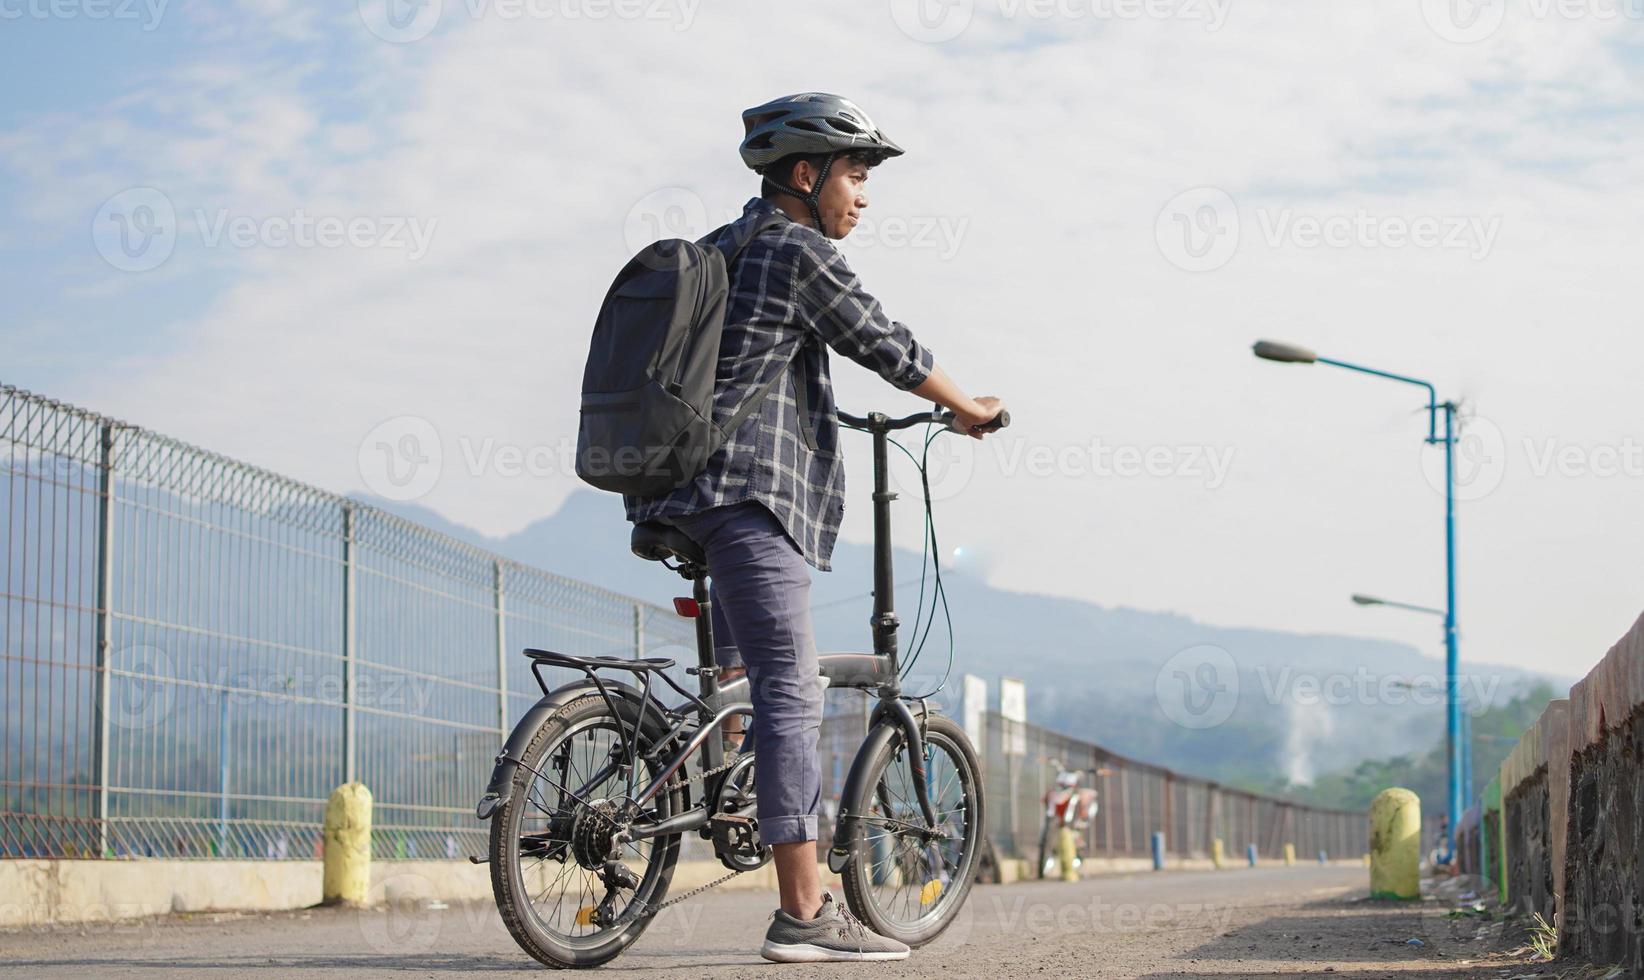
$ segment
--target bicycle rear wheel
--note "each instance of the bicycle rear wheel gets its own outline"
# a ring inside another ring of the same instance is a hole
[[[644,730],[634,733],[637,709],[623,700],[616,702],[621,715],[613,715],[602,697],[586,696],[569,703],[545,720],[525,751],[508,799],[491,820],[490,863],[494,895],[505,926],[522,949],[547,966],[565,968],[603,965],[631,945],[652,921],[647,910],[664,899],[679,855],[679,834],[620,844],[621,861],[629,878],[618,888],[601,879],[600,860],[610,848],[625,784],[621,774],[609,771],[609,761],[622,755],[624,732],[638,738],[642,757],[665,733],[656,711],[646,716]],[[640,813],[649,819],[661,819],[679,812],[684,796],[676,784],[658,794]],[[640,768],[654,777],[656,764],[641,762]]]
[[[971,889],[985,825],[979,761],[961,727],[949,718],[931,715],[926,728],[926,783],[938,825],[927,835],[904,740],[898,731],[878,750],[852,799],[842,800],[849,813],[859,814],[854,826],[855,839],[841,875],[847,903],[854,914],[879,933],[916,947],[933,941],[951,924]]]

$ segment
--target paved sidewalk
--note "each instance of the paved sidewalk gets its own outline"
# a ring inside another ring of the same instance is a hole
[[[1033,882],[976,888],[959,920],[946,935],[902,964],[876,964],[870,972],[886,977],[1245,977],[1332,972],[1335,976],[1421,978],[1536,976],[1536,968],[1483,952],[1501,941],[1473,921],[1447,920],[1432,907],[1363,902],[1363,869],[1309,866],[1097,877],[1077,883]],[[88,977],[163,980],[373,978],[481,973],[487,976],[540,976],[542,968],[517,949],[490,905],[464,905],[444,909],[328,910],[269,914],[176,916],[119,926],[67,927],[0,933],[0,975],[59,980]],[[667,909],[635,947],[604,969],[626,976],[856,976],[867,969],[766,965],[756,952],[775,898],[770,892],[719,892]]]

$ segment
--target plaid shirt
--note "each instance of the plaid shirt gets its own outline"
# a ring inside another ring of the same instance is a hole
[[[839,444],[839,427],[825,344],[875,372],[899,389],[910,390],[926,380],[935,363],[904,325],[889,320],[828,238],[807,226],[789,221],[767,229],[747,245],[730,274],[730,292],[716,375],[714,422],[723,424],[747,396],[780,372],[785,376],[691,482],[657,497],[624,496],[629,521],[662,520],[751,499],[771,509],[810,564],[826,572],[844,512],[845,475]],[[750,226],[779,211],[773,204],[755,197],[724,235],[746,234]],[[795,376],[805,381],[804,418]]]

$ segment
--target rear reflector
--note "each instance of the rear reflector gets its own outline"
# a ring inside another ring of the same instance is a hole
[[[700,616],[700,606],[694,598],[676,598],[672,600],[677,614],[682,617],[689,618],[696,618]]]

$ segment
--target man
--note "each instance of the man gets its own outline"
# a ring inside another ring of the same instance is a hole
[[[722,423],[750,393],[782,374],[774,390],[691,482],[659,497],[626,499],[629,520],[673,523],[704,548],[712,583],[716,659],[722,668],[747,667],[754,710],[755,777],[760,838],[773,849],[781,900],[760,952],[775,962],[906,959],[908,946],[870,932],[821,889],[816,845],[820,779],[817,749],[823,699],[809,609],[810,565],[826,572],[843,513],[844,475],[826,345],[869,368],[895,386],[954,411],[955,427],[974,436],[1005,407],[996,398],[968,398],[903,326],[888,319],[831,243],[853,231],[868,203],[865,186],[871,167],[902,152],[847,98],[804,92],[745,111],[742,161],[762,177],[762,192],[722,234],[738,242],[762,228],[730,271],[730,294],[716,372],[715,421]]]

